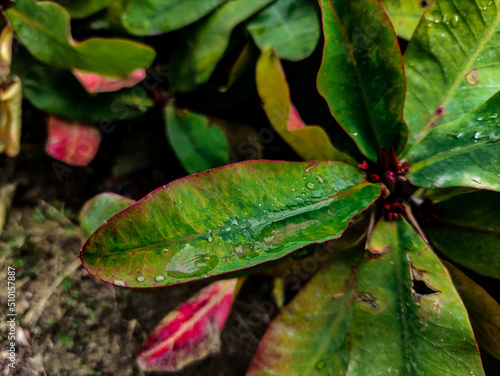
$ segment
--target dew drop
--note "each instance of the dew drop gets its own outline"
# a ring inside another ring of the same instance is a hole
[[[479,139],[481,135],[480,132],[476,132],[474,136],[474,139],[477,140]]]
[[[118,286],[125,287],[125,282],[123,280],[117,279],[113,281],[113,284]]]
[[[320,184],[324,184],[324,181],[322,177],[320,176],[316,176],[317,179]]]
[[[231,222],[232,225],[234,226],[238,226],[239,224],[239,222],[237,218],[233,218]]]
[[[456,28],[459,24],[459,19],[460,21],[459,15],[456,15],[456,14],[451,18],[450,25],[452,28]]]
[[[165,280],[164,276],[160,275],[158,275],[154,277],[155,281],[157,282],[161,282]]]
[[[308,182],[306,185],[307,188],[312,190],[313,189],[315,188],[315,184],[311,182]]]
[[[291,189],[290,187],[291,192],[296,192],[296,188],[292,187]]]
[[[142,275],[138,275],[140,276],[136,276],[138,277],[136,278],[138,282],[143,282],[145,281],[145,277]]]
[[[479,116],[478,118],[477,116],[477,121],[481,121],[485,120],[485,117],[481,116]]]
[[[316,364],[316,369],[321,370],[325,367],[325,362],[321,360],[320,362],[319,360]]]
[[[457,139],[463,136],[463,132],[459,132],[456,136]]]
[[[212,243],[214,239],[213,235],[211,234],[213,233],[208,233],[207,236],[207,241],[210,243]]]
[[[498,116],[498,114],[496,113],[494,113],[488,117],[491,119],[496,119]]]

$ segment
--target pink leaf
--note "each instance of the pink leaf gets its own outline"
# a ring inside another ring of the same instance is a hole
[[[74,69],[73,73],[83,86],[88,93],[109,92],[116,91],[127,87],[131,87],[142,81],[145,78],[146,74],[145,70],[137,70],[125,78],[104,77],[97,74],[75,70]]]
[[[216,281],[206,287],[167,315],[151,333],[137,359],[139,366],[145,371],[167,371],[172,372],[181,370],[185,366],[220,350],[220,333],[230,311],[238,279]]]
[[[52,157],[68,164],[80,166],[85,166],[89,164],[95,156],[98,150],[100,142],[100,134],[98,130],[91,126],[74,121],[64,120],[50,115],[48,122],[48,140],[46,148],[46,152]]]
[[[305,126],[304,122],[303,122],[298,113],[295,107],[290,102],[290,111],[287,124],[287,129],[290,131],[301,128],[304,128]]]

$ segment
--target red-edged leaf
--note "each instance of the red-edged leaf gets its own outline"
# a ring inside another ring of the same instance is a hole
[[[48,142],[46,148],[47,153],[54,158],[69,164],[79,166],[85,166],[89,164],[95,156],[98,150],[100,141],[100,134],[98,130],[91,126],[74,121],[64,120],[50,115],[48,122]]]
[[[142,81],[146,77],[146,72],[143,70],[137,70],[125,78],[120,78],[106,77],[93,73],[75,70],[73,72],[74,76],[78,79],[87,92],[92,93],[117,91],[123,88],[131,87]]]
[[[220,350],[220,333],[229,314],[231,307],[238,279],[216,281],[203,289],[179,307],[168,314],[152,332],[137,359],[139,366],[146,371],[179,371],[185,366]]]

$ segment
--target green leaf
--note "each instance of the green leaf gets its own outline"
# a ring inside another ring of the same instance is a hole
[[[169,32],[191,24],[219,7],[229,0],[131,0],[121,16],[123,26],[132,34],[141,35],[156,35]]]
[[[73,119],[104,122],[115,120],[122,120],[133,117],[145,112],[154,105],[144,90],[124,89],[117,92],[92,95],[86,92],[79,82],[71,73],[42,67],[36,67],[28,74],[23,82],[24,95],[35,107],[55,115]]]
[[[370,240],[370,245],[374,250],[386,252],[382,255],[366,254],[351,251],[320,270],[288,306],[283,309],[267,330],[251,364],[247,376],[266,375],[381,375],[483,375],[480,358],[468,320],[467,313],[446,271],[436,256],[409,225],[402,220],[397,222],[378,222]]]
[[[170,143],[181,163],[188,173],[192,174],[200,172],[208,169],[222,166],[228,163],[229,159],[229,149],[228,142],[222,130],[207,117],[185,110],[178,110],[172,105],[166,106],[166,127],[167,133]]]
[[[487,191],[478,191],[454,196],[437,203],[439,209],[438,213],[441,223],[428,226],[424,229],[427,236],[437,249],[454,261],[481,274],[495,278],[500,279],[500,255],[498,251],[500,247],[500,201],[500,193]]]
[[[258,92],[263,102],[263,106],[267,116],[274,128],[287,143],[305,160],[331,160],[340,161],[355,165],[357,164],[353,159],[338,150],[332,145],[326,132],[320,126],[305,126],[299,117],[290,101],[290,93],[284,72],[279,59],[270,47],[266,47],[263,52],[257,63],[256,72],[256,79]],[[298,125],[294,123],[301,123]]]
[[[262,50],[267,46],[272,46],[280,58],[295,61],[301,60],[312,54],[320,38],[320,23],[317,16],[315,7],[309,0],[277,0],[276,2],[263,10],[248,24],[247,28],[251,35],[257,45]]]
[[[224,4],[205,19],[181,32],[179,36],[179,47],[174,52],[170,67],[170,82],[172,90],[184,92],[192,90],[198,85],[206,82],[210,77],[217,63],[221,58],[229,43],[231,32],[237,25],[247,19],[274,0],[232,0]]]
[[[69,13],[72,19],[80,19],[88,17],[108,7],[114,0],[72,0],[65,3],[64,7]]]
[[[79,214],[80,227],[81,227],[83,233],[84,239],[87,239],[97,228],[114,215],[134,203],[136,201],[117,194],[107,192],[96,195],[85,203]]]
[[[66,10],[58,4],[51,2],[37,2],[33,0],[18,0],[8,9],[7,14],[17,36],[33,56],[39,60],[52,66],[64,69],[75,69],[97,73],[104,76],[125,77],[136,70],[148,67],[155,57],[155,51],[147,45],[122,39],[92,38],[80,43],[73,40],[70,33],[70,17]]]
[[[376,160],[378,149],[393,146],[398,154],[403,149],[407,136],[407,130],[403,120],[402,112],[405,93],[405,82],[402,59],[396,37],[388,17],[377,0],[346,1],[342,0],[321,0],[325,41],[323,58],[317,81],[318,90],[328,103],[331,113],[357,144],[361,151],[370,159]]]
[[[439,0],[431,2],[404,55],[407,84],[407,92],[404,113],[410,132],[408,144],[411,145],[423,137],[436,125],[447,123],[479,106],[500,90],[500,51],[497,47],[500,43],[500,0],[482,0],[478,1],[468,0],[457,1],[449,0]]]
[[[83,247],[80,256],[86,269],[97,278],[109,283],[130,287],[153,287],[182,283],[243,269],[282,257],[297,249],[314,242],[323,242],[340,236],[352,217],[370,205],[380,194],[380,186],[367,183],[361,173],[354,168],[340,163],[328,162],[312,162],[249,161],[227,166],[177,180],[153,192],[100,227]],[[145,281],[137,281],[137,275],[144,275]]]
[[[421,187],[429,189],[460,186],[496,190],[500,190],[500,119],[498,115],[500,111],[500,91],[495,96],[478,108],[449,123],[436,127],[411,149],[408,156],[410,167],[408,178],[415,184]]]
[[[500,361],[500,306],[485,290],[457,268],[448,262],[442,261],[452,277],[453,282],[467,309],[475,336],[480,347],[485,350]]]
[[[427,1],[415,0],[380,0],[391,21],[395,29],[397,35],[403,39],[410,40],[422,16],[427,5]]]

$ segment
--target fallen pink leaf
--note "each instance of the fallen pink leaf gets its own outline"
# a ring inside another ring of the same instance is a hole
[[[46,148],[46,152],[52,157],[71,165],[80,166],[86,166],[93,160],[98,150],[100,142],[100,134],[97,129],[89,125],[85,125],[76,121],[66,120],[52,116],[48,117],[48,140]]]
[[[73,72],[74,76],[78,79],[87,92],[91,93],[106,92],[111,92],[119,90],[123,88],[131,87],[142,81],[145,78],[146,74],[145,70],[138,70],[124,78],[103,77],[97,74],[75,70]]]
[[[140,368],[146,371],[167,371],[171,372],[178,371],[190,363],[203,359],[209,355],[220,351],[220,333],[229,314],[231,307],[238,279],[216,281],[206,287],[167,315],[154,330],[147,340],[137,359]]]

